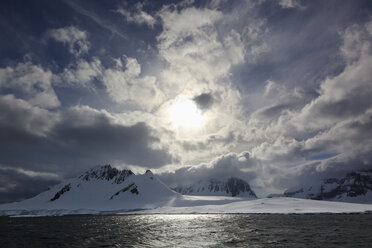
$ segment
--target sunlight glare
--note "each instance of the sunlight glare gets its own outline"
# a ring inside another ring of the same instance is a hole
[[[201,127],[204,121],[205,121],[205,117],[194,101],[187,99],[188,100],[178,101],[172,105],[169,109],[169,118],[173,125],[177,127],[189,128],[194,129]]]

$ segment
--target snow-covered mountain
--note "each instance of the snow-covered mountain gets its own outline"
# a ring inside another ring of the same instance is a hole
[[[307,199],[322,200],[338,201],[360,203],[372,203],[372,170],[368,170],[370,171],[348,173],[345,177],[339,178],[329,178],[324,180],[318,184],[303,186],[293,189],[285,191],[283,196],[290,197],[303,198]]]
[[[151,208],[154,207],[164,205],[169,201],[179,194],[170,189],[163,183],[149,170],[144,175],[136,175],[130,170],[119,170],[108,165],[95,167],[76,178],[71,179],[53,187],[49,190],[38,195],[30,199],[15,203],[0,205],[0,209],[85,209],[114,210],[121,209]]]
[[[332,212],[336,213],[351,212],[372,212],[372,205],[330,202],[288,198],[254,199],[257,197],[245,181],[235,178],[230,178],[226,181],[216,180],[208,180],[207,182],[194,185],[195,191],[191,188],[185,189],[184,193],[193,194],[204,194],[204,196],[196,195],[182,195],[172,190],[163,183],[150,171],[142,175],[135,175],[131,170],[119,170],[108,165],[96,167],[75,178],[66,181],[30,199],[14,203],[0,205],[0,216],[50,216],[72,214],[94,214],[153,213],[311,213]],[[226,194],[236,196],[247,196],[239,197],[226,196]]]
[[[253,198],[258,198],[247,182],[241,179],[235,177],[231,177],[225,180],[211,179],[197,182],[197,183],[185,186],[178,186],[172,189],[184,195],[218,196],[235,196]]]

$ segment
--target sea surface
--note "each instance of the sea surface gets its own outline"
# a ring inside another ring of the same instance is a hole
[[[193,247],[328,247],[372,247],[372,214],[360,214],[350,215],[344,214],[330,215],[326,214],[308,215],[257,215],[237,214],[219,215],[190,214],[188,215],[132,215],[110,216],[72,216],[52,217],[20,218],[0,217],[0,247]]]

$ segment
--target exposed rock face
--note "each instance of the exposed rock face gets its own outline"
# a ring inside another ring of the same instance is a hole
[[[122,170],[115,179],[114,183],[119,184],[120,184],[126,180],[129,176],[134,175],[134,173],[130,170]]]
[[[231,177],[226,180],[210,179],[206,181],[201,181],[195,184],[190,185],[186,186],[179,186],[173,189],[177,192],[187,195],[215,195],[238,196],[245,196],[253,198],[258,198],[247,182],[241,179],[235,177]]]
[[[372,193],[372,170],[368,170],[370,171],[348,173],[345,177],[341,178],[330,178],[323,180],[320,185],[314,185],[306,187],[300,187],[295,190],[291,190],[284,192],[284,196],[289,197],[295,197],[311,199],[318,200],[335,200],[348,201],[348,199],[353,202],[353,198],[367,197],[367,195]]]
[[[88,181],[92,179],[106,180],[109,181],[113,179],[114,179],[113,183],[119,184],[123,182],[125,179],[134,174],[131,170],[123,169],[125,170],[119,170],[115,168],[113,168],[109,165],[105,165],[103,166],[98,166],[89,170],[79,177],[83,180]]]
[[[68,184],[64,186],[61,190],[56,193],[52,199],[50,199],[50,201],[54,201],[61,197],[61,195],[62,195],[66,192],[70,190],[71,188],[70,184]]]
[[[138,195],[139,193],[138,188],[137,190],[137,185],[134,183],[131,184],[126,187],[125,187],[121,190],[117,192],[112,196],[109,198],[112,199],[116,196],[123,192],[123,193],[129,190],[130,190],[131,193],[134,194]]]

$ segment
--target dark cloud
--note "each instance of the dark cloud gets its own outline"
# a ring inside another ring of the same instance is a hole
[[[60,182],[60,179],[54,175],[50,174],[51,175],[45,174],[31,173],[28,171],[12,168],[5,168],[0,166],[0,203],[4,203],[9,202],[18,201],[32,197],[41,192],[46,190],[50,187]]]
[[[148,168],[157,168],[172,161],[172,157],[166,151],[151,148],[151,144],[159,140],[151,135],[151,130],[145,123],[139,123],[129,126],[125,126],[113,123],[107,114],[88,108],[79,108],[69,109],[54,114],[28,105],[20,100],[8,97],[8,101],[0,101],[0,108],[5,115],[0,121],[0,164],[7,166],[14,166],[39,171],[57,172],[65,176],[74,176],[78,173],[97,164],[110,163],[114,165],[124,164],[131,165],[136,165]]]
[[[201,110],[206,110],[210,108],[213,105],[214,99],[212,95],[208,93],[204,93],[202,94],[197,96],[193,98],[193,99],[197,105]]]

